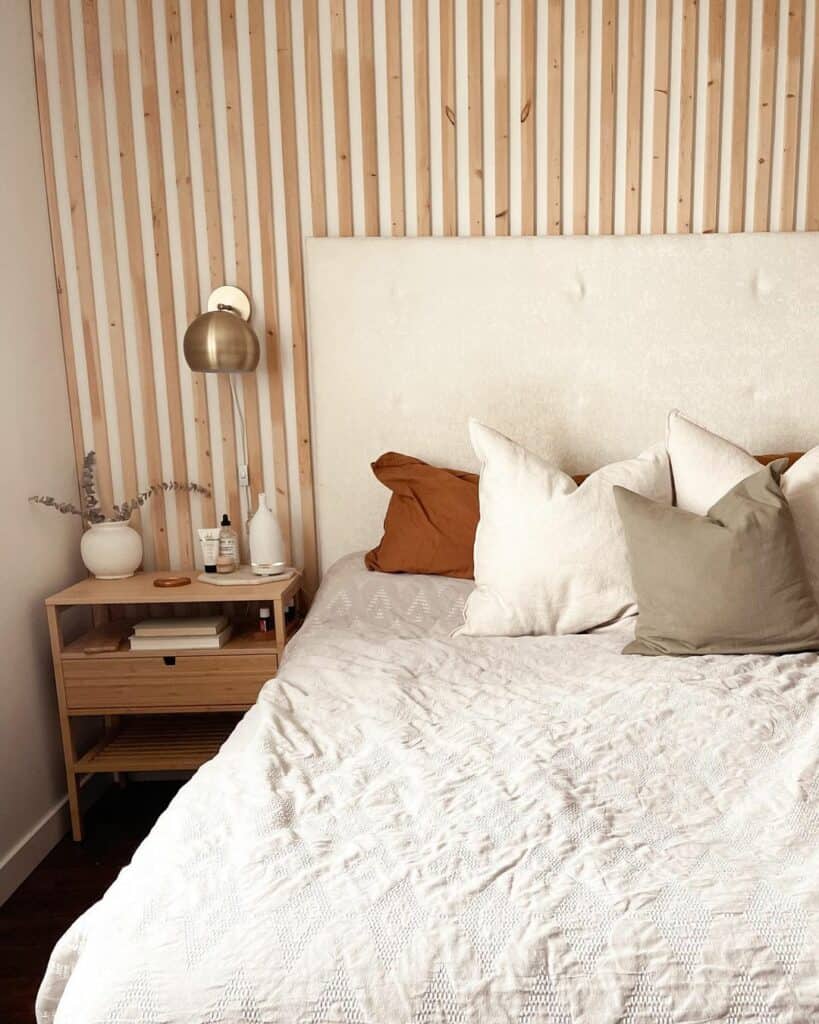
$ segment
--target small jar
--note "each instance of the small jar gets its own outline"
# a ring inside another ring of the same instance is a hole
[[[236,569],[236,564],[232,554],[225,554],[220,551],[216,561],[216,572],[219,574],[228,574],[234,572]]]
[[[259,611],[259,631],[265,633],[273,631],[274,626],[270,607],[261,607]]]

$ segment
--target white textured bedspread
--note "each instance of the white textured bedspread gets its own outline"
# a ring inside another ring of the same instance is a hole
[[[695,1022],[812,1022],[819,1016],[819,657],[642,658],[620,655],[634,622],[594,635],[555,638],[449,639],[469,587],[457,581],[366,574],[358,557],[336,565],[280,671],[219,754],[183,788],[104,899],[78,920],[55,948],[37,1003],[39,1024],[280,1024],[360,1022],[369,1024]]]

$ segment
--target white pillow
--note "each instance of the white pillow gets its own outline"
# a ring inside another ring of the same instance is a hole
[[[670,461],[675,493],[675,505],[698,515],[705,515],[712,505],[741,481],[759,470],[762,465],[746,451],[722,437],[707,430],[675,409],[669,413],[667,421],[666,444]]]
[[[702,515],[723,495],[741,481],[759,470],[762,465],[743,448],[695,423],[677,410],[671,410],[667,424],[667,444],[678,507]],[[791,509],[805,562],[814,589],[819,599],[819,447],[814,447],[799,459],[781,478],[780,485]]]
[[[636,611],[624,536],[613,495],[613,486],[618,484],[657,501],[671,504],[671,484],[667,453],[660,444],[634,459],[606,466],[589,476],[579,488],[571,477],[497,432],[471,419],[469,426],[473,447],[481,462],[479,492],[481,513],[475,541],[475,588],[466,602],[464,626],[456,632],[461,635],[498,635],[511,636],[584,632]]]

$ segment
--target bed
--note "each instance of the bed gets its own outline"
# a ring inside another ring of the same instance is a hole
[[[505,638],[453,637],[472,583],[460,580],[367,572],[357,551],[377,541],[386,501],[368,466],[384,450],[405,451],[438,465],[474,470],[466,417],[480,417],[572,472],[584,472],[644,449],[662,438],[666,411],[680,405],[754,451],[805,451],[819,438],[815,325],[819,320],[819,234],[615,239],[311,239],[307,245],[312,430],[321,588],[280,669],[223,748],[180,792],[113,887],[57,943],[37,1002],[38,1024],[707,1024],[806,1024],[819,1019],[819,658],[815,655],[640,658],[619,653],[634,634],[634,618],[583,636]]]
[[[465,581],[368,573],[356,555],[343,558],[327,573],[310,615],[274,679],[218,755],[182,789],[106,896],[79,919],[54,950],[37,1003],[38,1024],[366,1022],[545,1022],[810,1022],[819,1018],[819,663],[817,655],[640,659],[618,653],[633,631],[633,618],[588,636],[505,639],[451,638],[471,585]]]

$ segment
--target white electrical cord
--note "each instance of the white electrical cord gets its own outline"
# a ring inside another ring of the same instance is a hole
[[[228,374],[232,394],[236,411],[240,425],[241,448],[242,454],[242,465],[244,468],[245,478],[248,482],[242,485],[245,491],[246,509],[247,518],[250,519],[251,507],[250,486],[248,472],[247,444],[246,427],[243,413],[237,392],[234,378],[234,374]]]

